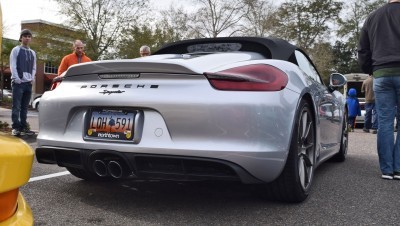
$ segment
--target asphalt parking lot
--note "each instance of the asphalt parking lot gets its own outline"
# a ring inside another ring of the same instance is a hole
[[[305,202],[298,204],[281,203],[263,199],[257,194],[262,191],[259,187],[249,186],[233,183],[184,183],[153,181],[125,181],[94,183],[81,180],[67,173],[65,169],[52,165],[45,165],[34,162],[30,182],[20,189],[33,210],[36,225],[397,225],[400,218],[399,203],[397,199],[400,186],[400,181],[389,181],[380,179],[380,175],[376,150],[376,135],[363,133],[361,128],[350,134],[349,151],[347,160],[343,163],[327,162],[317,169],[311,194]],[[32,147],[36,147],[36,137],[23,137]]]

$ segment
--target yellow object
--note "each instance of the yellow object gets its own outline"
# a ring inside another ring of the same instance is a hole
[[[32,212],[29,206],[21,194],[22,193],[19,193],[18,200],[18,208],[14,215],[10,218],[5,221],[1,222],[0,221],[0,226],[29,226],[33,225],[33,217]]]
[[[34,153],[29,145],[22,140],[14,137],[8,136],[0,136],[0,193],[12,190],[21,186],[28,182],[30,176]]]
[[[0,226],[21,225],[33,225],[33,218],[31,210],[25,201],[22,195],[18,192],[18,188],[27,183],[30,177],[34,153],[30,146],[21,139],[9,136],[0,135],[0,197],[2,201],[1,205],[10,213],[4,213],[4,217],[0,214],[3,218],[7,217],[9,219],[0,222]],[[15,213],[9,217],[13,212],[12,210],[17,205],[17,209]],[[16,197],[18,193],[18,198]]]
[[[129,139],[130,139],[131,135],[132,135],[130,131],[129,130],[126,134],[126,138]]]
[[[29,226],[33,225],[33,218],[31,209],[24,199],[21,193],[18,192],[20,186],[28,182],[31,172],[34,153],[29,145],[20,139],[0,134],[0,200],[2,201],[0,211],[0,217],[5,219],[7,216],[7,219],[0,222],[0,226]],[[0,29],[0,54],[2,51],[2,42],[3,34],[2,29]],[[2,10],[0,4],[0,28],[3,28],[2,17]],[[16,208],[15,213],[13,210]],[[18,196],[16,201],[16,195]]]

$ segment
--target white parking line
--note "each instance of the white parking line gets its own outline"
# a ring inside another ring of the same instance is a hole
[[[56,177],[67,175],[71,174],[68,172],[70,171],[66,171],[62,172],[46,175],[30,178],[31,179],[27,182],[30,182],[42,180],[51,178]]]

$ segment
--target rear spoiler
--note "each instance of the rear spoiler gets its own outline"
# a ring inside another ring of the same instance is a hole
[[[145,62],[140,58],[129,60],[116,60],[96,61],[79,64],[74,65],[70,67],[64,77],[76,76],[88,74],[95,74],[132,73],[157,73],[190,74],[200,74],[194,71],[187,67],[177,64],[172,63],[152,62]]]

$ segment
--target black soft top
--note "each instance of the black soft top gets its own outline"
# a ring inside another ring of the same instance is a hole
[[[152,55],[163,54],[184,54],[191,53],[191,51],[196,50],[195,46],[199,44],[200,48],[204,44],[208,44],[212,45],[214,44],[219,45],[217,49],[225,49],[221,50],[226,52],[233,51],[247,51],[259,53],[269,59],[276,59],[281,60],[290,61],[290,58],[295,50],[301,50],[297,47],[282,39],[277,38],[265,37],[221,37],[219,38],[211,38],[195,39],[179,41],[167,44],[163,46],[157,51]],[[228,45],[231,47],[224,48]],[[232,50],[228,49],[231,48]]]

